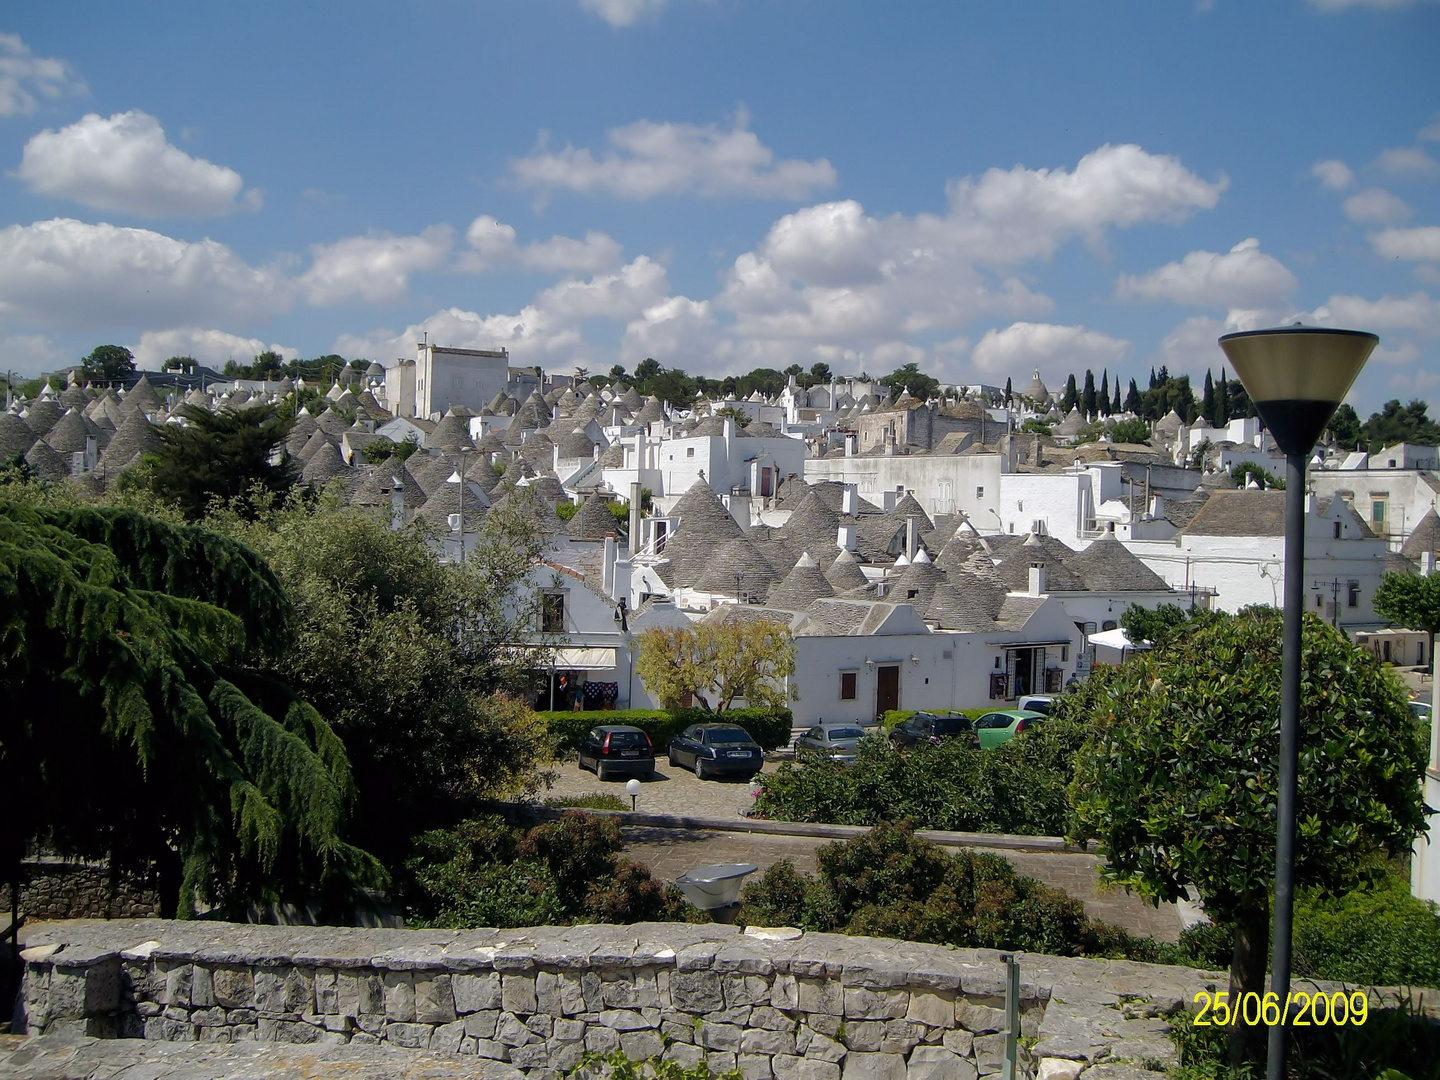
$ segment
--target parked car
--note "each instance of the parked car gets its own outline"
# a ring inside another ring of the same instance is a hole
[[[840,723],[829,725],[823,723],[809,728],[796,741],[795,745],[797,758],[808,755],[823,756],[844,764],[850,764],[854,762],[858,745],[865,735],[865,730],[856,723]]]
[[[1045,695],[1029,695],[1020,697],[1016,703],[1016,710],[1035,712],[1048,717],[1055,706],[1056,699],[1055,695]]]
[[[975,720],[975,728],[979,738],[979,744],[982,749],[993,749],[1008,741],[1022,731],[1033,729],[1036,724],[1042,722],[1046,719],[1045,715],[1037,711],[1016,709],[996,711],[984,714]]]
[[[580,769],[592,768],[601,782],[616,776],[637,776],[643,779],[652,779],[655,769],[655,754],[649,735],[638,727],[622,725],[603,725],[591,729],[580,742],[578,750]]]
[[[1432,716],[1432,703],[1419,700],[1413,700],[1409,702],[1409,709],[1413,718],[1417,720],[1429,721]]]
[[[750,779],[761,770],[764,762],[764,750],[740,725],[720,723],[703,723],[691,726],[671,739],[667,750],[670,765],[691,768],[699,779],[705,780],[725,776],[734,776]]]
[[[936,745],[948,739],[963,739],[973,746],[979,746],[970,718],[961,712],[935,713],[921,711],[915,713],[894,727],[889,734],[890,742],[899,750],[925,743]]]

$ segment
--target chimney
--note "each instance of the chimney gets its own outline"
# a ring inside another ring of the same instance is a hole
[[[852,520],[842,520],[837,529],[837,547],[853,553],[856,549],[856,523]]]
[[[1028,580],[1028,595],[1037,597],[1045,595],[1046,587],[1046,562],[1043,548],[1038,538],[1032,533],[1027,537],[1022,546],[1029,563]]]
[[[639,550],[641,531],[641,484],[637,481],[630,484],[629,510],[629,536],[628,553],[632,558]]]
[[[603,543],[602,574],[602,588],[605,594],[615,599],[614,590],[614,570],[617,554],[616,539],[612,536],[605,536]]]
[[[1420,566],[1422,576],[1428,577],[1434,572],[1435,566],[1435,552],[1427,550],[1421,553]]]
[[[1149,501],[1149,513],[1151,518],[1157,520],[1164,517],[1165,513],[1165,501],[1164,496],[1158,494],[1151,497]]]
[[[906,531],[905,554],[908,560],[913,562],[916,550],[916,525],[914,515],[909,515],[906,521]]]
[[[1043,464],[1042,458],[1043,448],[1042,436],[1036,434],[1032,437],[1031,456],[1032,465],[1038,468]]]
[[[858,449],[858,433],[851,433],[844,434],[845,456],[850,457],[856,456]]]
[[[887,490],[882,493],[882,510],[887,513],[894,511],[899,498],[896,491],[892,490]]]
[[[612,598],[617,602],[624,599],[628,606],[631,602],[633,564],[630,559],[618,559],[613,563],[611,594]]]
[[[735,438],[735,422],[733,417],[727,416],[723,422],[723,438],[728,442]]]
[[[403,487],[397,483],[390,493],[390,517],[392,530],[398,531],[404,527],[405,520],[404,497]]]
[[[841,513],[851,517],[858,515],[858,488],[856,484],[846,484],[843,489]]]
[[[96,437],[87,435],[85,439],[84,458],[84,467],[85,471],[90,471],[95,468],[97,460],[97,441]]]
[[[642,429],[636,433],[636,449],[635,468],[639,469],[643,469],[647,467],[646,457],[647,443],[645,431]]]

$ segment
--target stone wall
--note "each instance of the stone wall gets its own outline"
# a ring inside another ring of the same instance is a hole
[[[108,866],[102,863],[80,862],[47,856],[28,858],[21,863],[20,914],[27,921],[86,918],[142,918],[157,915],[160,910],[159,894],[152,883],[126,876],[113,881]],[[0,885],[0,910],[8,914],[11,906],[10,885]]]
[[[999,1071],[1004,1039],[1004,966],[998,953],[836,935],[676,924],[450,931],[258,926],[204,922],[78,920],[26,927],[24,938],[26,969],[13,1030],[32,1033],[188,1041],[379,1045],[470,1057],[483,1077],[557,1077],[591,1051],[622,1050],[636,1060],[656,1056],[776,1080],[970,1080]],[[1219,977],[1185,969],[1026,955],[1021,958],[1023,1058],[1026,1074],[1048,1080],[1159,1080],[1153,1071],[1176,1061],[1164,1018]]]

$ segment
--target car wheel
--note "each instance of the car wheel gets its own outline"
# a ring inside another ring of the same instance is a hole
[[[676,756],[673,750],[667,751],[668,763],[672,768],[678,766]]]
[[[597,780],[603,782],[609,779],[604,763],[600,762],[597,760],[595,769]]]
[[[706,767],[706,762],[697,758],[695,766],[695,774],[698,780],[707,780],[711,779],[709,771]]]
[[[641,777],[642,781],[647,782],[654,781],[656,776],[656,772],[653,766],[650,770]]]

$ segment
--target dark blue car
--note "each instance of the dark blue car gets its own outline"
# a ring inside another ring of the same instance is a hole
[[[720,723],[704,723],[691,726],[670,740],[667,756],[671,765],[692,768],[700,780],[728,776],[749,779],[761,770],[764,762],[764,749],[739,725]]]

